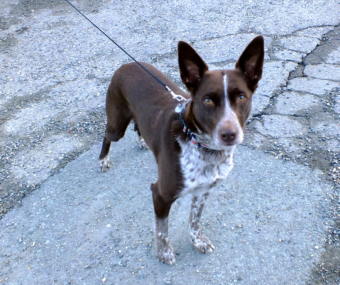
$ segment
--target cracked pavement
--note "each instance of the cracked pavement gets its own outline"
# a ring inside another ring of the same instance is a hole
[[[212,1],[208,3],[189,1],[126,1],[117,3],[112,1],[74,1],[85,13],[140,61],[150,62],[180,84],[176,56],[177,40],[185,40],[191,43],[208,63],[210,68],[231,67],[247,43],[258,33],[265,37],[266,54],[263,78],[254,97],[253,115],[247,126],[245,144],[238,149],[233,174],[216,192],[209,202],[203,218],[208,233],[217,246],[216,252],[207,256],[198,255],[189,245],[185,225],[188,206],[186,199],[177,202],[171,214],[171,234],[178,257],[177,265],[169,268],[155,261],[152,240],[153,219],[149,185],[155,178],[155,166],[150,153],[137,150],[135,136],[130,129],[126,137],[114,146],[111,157],[115,167],[103,175],[98,170],[97,157],[105,123],[104,108],[105,92],[114,70],[129,59],[61,0],[2,0],[0,4],[0,185],[0,284],[184,284],[188,283],[209,284],[339,284],[340,265],[339,232],[339,186],[340,182],[339,149],[340,31],[338,13],[340,6],[334,1],[279,1],[275,2],[229,1]]]

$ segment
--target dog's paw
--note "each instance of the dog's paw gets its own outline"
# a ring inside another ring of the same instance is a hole
[[[105,158],[101,160],[100,161],[100,168],[102,172],[106,172],[111,166],[111,161],[110,163],[109,159]]]
[[[176,260],[174,251],[169,241],[168,237],[166,237],[161,234],[160,233],[157,237],[157,253],[158,259],[162,262],[166,264],[171,265],[175,264]]]
[[[200,252],[206,254],[206,253],[210,253],[214,251],[215,247],[209,239],[205,235],[201,234],[200,235],[194,236],[191,237],[193,246]]]
[[[171,245],[169,243],[162,247],[163,248],[158,249],[158,257],[160,261],[166,264],[171,265],[175,264],[176,260],[174,251]]]
[[[137,142],[138,146],[139,149],[142,150],[147,150],[148,148],[148,147],[145,141],[142,137],[139,137]]]

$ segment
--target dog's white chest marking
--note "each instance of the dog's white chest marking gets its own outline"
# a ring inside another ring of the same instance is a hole
[[[180,195],[184,195],[188,193],[200,192],[201,191],[205,192],[208,190],[218,182],[226,178],[233,166],[233,155],[234,147],[231,147],[230,150],[226,150],[217,152],[212,151],[212,152],[200,149],[195,145],[190,142],[178,141],[181,147],[180,164],[183,177],[183,188]]]

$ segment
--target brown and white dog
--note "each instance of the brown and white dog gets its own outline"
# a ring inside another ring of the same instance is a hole
[[[107,126],[100,156],[102,171],[109,167],[108,156],[111,141],[117,141],[122,138],[130,121],[134,120],[142,137],[155,156],[158,166],[158,181],[151,185],[156,222],[157,255],[160,261],[169,264],[175,263],[175,254],[168,238],[168,217],[171,205],[179,197],[189,193],[193,195],[189,221],[191,239],[194,247],[203,253],[212,252],[214,247],[210,240],[203,234],[199,223],[204,205],[210,190],[216,183],[227,177],[233,166],[233,154],[235,146],[243,141],[243,128],[250,113],[252,96],[261,77],[264,57],[264,41],[261,35],[251,41],[238,60],[234,70],[209,70],[207,65],[189,44],[180,41],[178,45],[178,56],[181,79],[189,91],[188,95],[153,66],[143,63],[145,67],[166,84],[172,91],[167,91],[136,64],[132,63],[121,66],[115,73],[109,87],[106,100]],[[175,100],[174,93],[186,99],[183,103]]]

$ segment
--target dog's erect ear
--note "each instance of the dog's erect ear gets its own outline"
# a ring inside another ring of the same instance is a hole
[[[196,91],[202,78],[204,73],[209,69],[207,65],[190,45],[182,41],[178,42],[178,56],[180,72],[181,78],[183,82],[189,90],[193,93]]]
[[[258,81],[261,79],[263,66],[264,56],[264,40],[262,36],[257,36],[250,42],[238,60],[236,64],[236,68],[240,70],[244,75],[247,81],[248,87],[253,91],[256,89]]]

